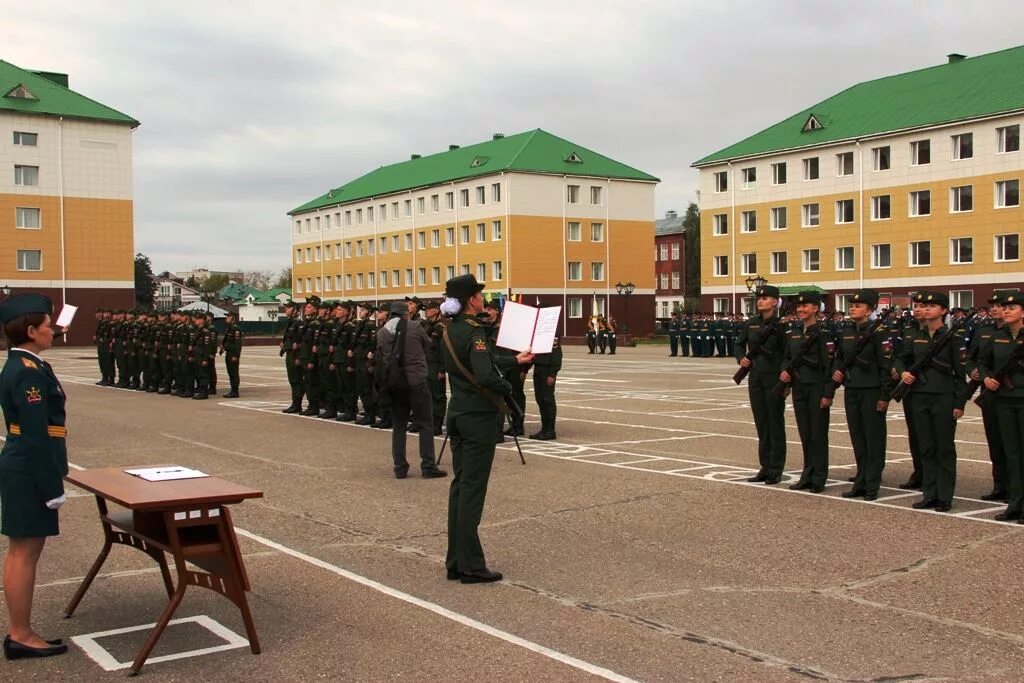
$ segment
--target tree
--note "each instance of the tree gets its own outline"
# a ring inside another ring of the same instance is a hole
[[[290,289],[292,286],[292,268],[289,266],[282,269],[278,278],[274,285],[274,288],[286,288]]]
[[[154,278],[151,260],[142,253],[136,253],[134,261],[135,301],[136,306],[149,309],[154,308],[157,284]]]
[[[202,284],[201,291],[207,293],[215,293],[230,283],[227,274],[218,274],[209,276]]]
[[[684,294],[686,300],[698,300],[701,293],[701,265],[700,242],[700,213],[697,204],[690,202],[683,219],[685,254],[685,275]]]
[[[199,281],[193,276],[189,276],[184,282],[185,286],[198,291],[200,287]]]
[[[265,290],[270,288],[270,284],[274,276],[273,272],[269,270],[261,270],[259,271],[248,271],[244,273],[244,284],[258,289]]]

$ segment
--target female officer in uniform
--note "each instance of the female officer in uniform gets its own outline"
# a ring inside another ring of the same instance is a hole
[[[447,280],[442,313],[455,317],[443,334],[445,361],[452,392],[447,415],[447,430],[452,446],[453,479],[450,488],[448,514],[448,547],[446,560],[447,578],[465,583],[481,583],[501,580],[502,574],[487,568],[478,533],[491,467],[495,452],[495,426],[498,413],[505,410],[504,399],[513,390],[495,367],[488,341],[487,328],[476,319],[484,310],[483,287],[472,274]],[[517,364],[527,364],[533,360],[533,353],[523,352],[516,356]]]
[[[52,346],[54,331],[50,321],[52,302],[42,295],[23,294],[13,296],[0,303],[0,317],[9,345],[9,354],[0,376],[0,400],[8,435],[0,455],[0,532],[9,539],[3,574],[4,596],[8,610],[9,632],[2,643],[6,659],[60,655],[68,650],[61,641],[46,641],[31,629],[31,612],[37,564],[47,536],[59,535],[57,510],[64,501],[63,478],[67,471],[64,393],[50,366],[37,355]]]

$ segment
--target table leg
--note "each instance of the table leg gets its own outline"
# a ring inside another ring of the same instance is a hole
[[[184,596],[186,585],[184,581],[179,580],[179,585],[159,619],[147,638],[133,663],[129,675],[133,676],[138,674],[169,622]]]
[[[112,532],[108,524],[102,523],[104,534],[104,544],[98,556],[69,604],[64,611],[64,618],[71,617],[104,563],[112,546]],[[96,495],[97,504],[101,515],[106,514],[107,510],[105,501]]]

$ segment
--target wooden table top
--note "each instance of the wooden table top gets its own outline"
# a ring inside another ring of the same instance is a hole
[[[214,477],[153,482],[126,473],[124,469],[138,469],[138,467],[72,470],[65,478],[71,484],[132,510],[159,510],[193,505],[238,503],[246,499],[263,497],[264,492]],[[148,465],[145,467],[159,467],[168,465]]]

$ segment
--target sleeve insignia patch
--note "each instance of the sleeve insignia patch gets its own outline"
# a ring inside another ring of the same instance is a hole
[[[38,369],[38,365],[32,360],[28,358],[21,358],[24,367],[32,369]]]
[[[487,351],[487,343],[485,339],[479,338],[474,340],[474,350],[479,352],[482,351]]]
[[[40,403],[42,400],[42,394],[39,388],[35,387],[31,387],[26,390],[26,399],[27,403],[32,404]]]

